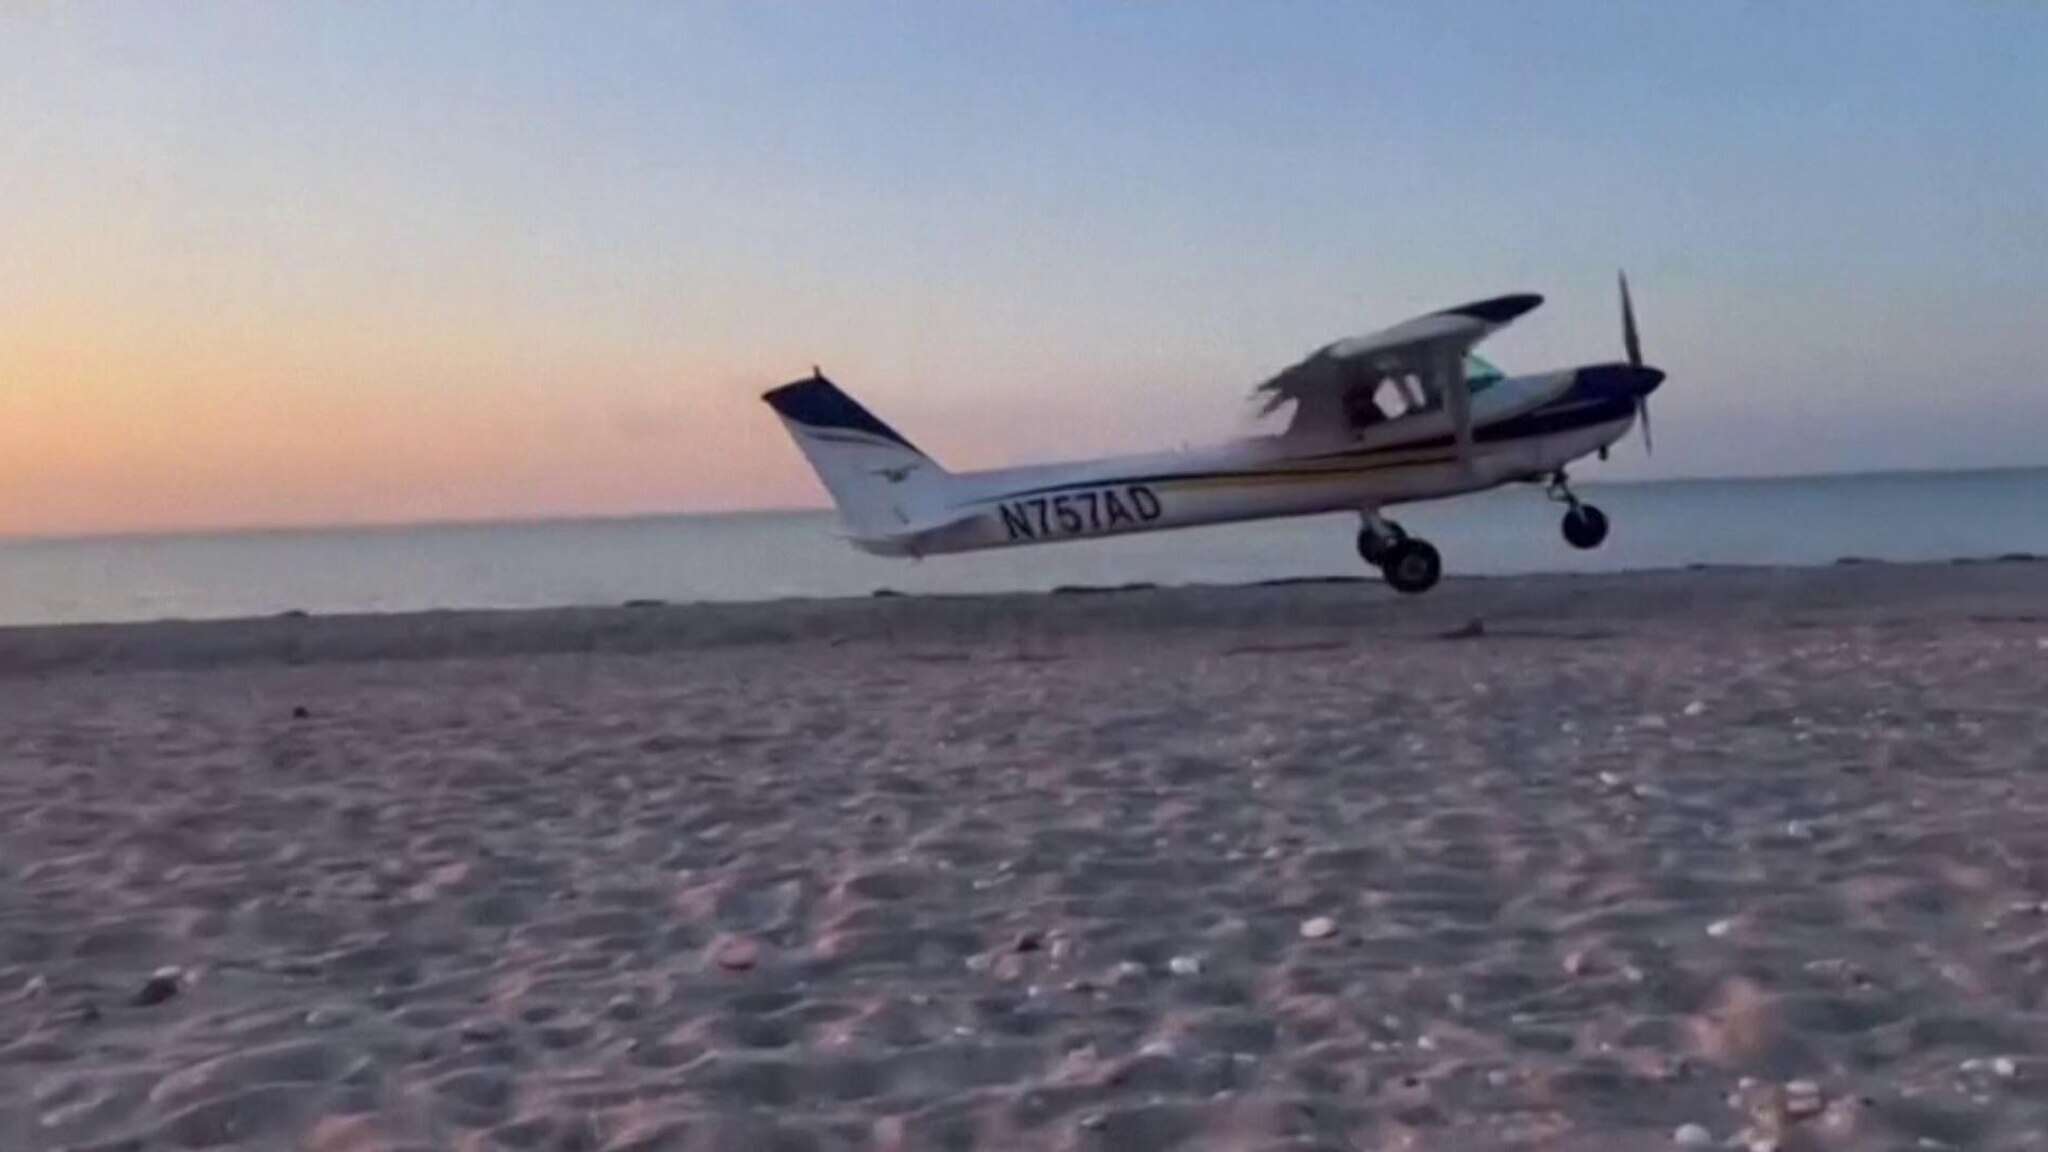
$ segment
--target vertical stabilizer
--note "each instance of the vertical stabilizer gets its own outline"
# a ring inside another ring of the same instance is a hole
[[[769,391],[762,396],[779,417],[827,489],[848,529],[858,538],[877,539],[905,532],[938,508],[948,475],[931,459],[826,378],[816,372],[813,376]]]

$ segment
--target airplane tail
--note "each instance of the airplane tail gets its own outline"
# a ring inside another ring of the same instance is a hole
[[[920,519],[937,508],[949,475],[932,459],[824,377],[815,371],[813,376],[766,392],[762,398],[773,408],[829,492],[845,524],[858,540],[873,541],[914,529]]]

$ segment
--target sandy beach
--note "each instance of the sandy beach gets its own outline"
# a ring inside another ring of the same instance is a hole
[[[733,1149],[2048,1148],[2048,564],[2014,562],[1459,580],[1414,600],[1366,583],[158,624],[0,631],[0,1149]]]

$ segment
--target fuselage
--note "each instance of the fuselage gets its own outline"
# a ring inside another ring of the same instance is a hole
[[[1637,395],[1599,367],[1501,379],[1474,397],[1472,453],[1462,460],[1445,413],[1427,411],[1324,435],[1285,434],[1250,438],[1210,448],[948,475],[942,506],[921,508],[902,533],[855,538],[854,543],[872,553],[917,556],[1063,541],[1257,519],[1347,511],[1375,512],[1385,506],[1444,497],[1547,476],[1625,436],[1635,419]]]

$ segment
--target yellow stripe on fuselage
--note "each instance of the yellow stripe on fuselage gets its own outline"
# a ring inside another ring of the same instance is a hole
[[[1278,471],[1251,472],[1177,479],[1167,478],[1145,481],[1152,486],[1170,490],[1176,488],[1210,488],[1244,486],[1263,486],[1325,481],[1378,473],[1405,466],[1421,466],[1456,461],[1456,454],[1413,455],[1397,460],[1382,460],[1366,465],[1300,467]]]

